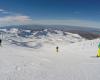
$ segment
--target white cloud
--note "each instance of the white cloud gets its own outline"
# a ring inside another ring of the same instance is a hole
[[[6,11],[4,9],[0,9],[0,12]]]
[[[4,11],[1,13],[6,14],[10,14],[10,12]]]
[[[99,22],[84,20],[79,20],[75,19],[67,20],[34,20],[32,19],[28,16],[23,15],[18,13],[14,13],[3,9],[0,9],[0,12],[4,14],[7,14],[9,16],[0,17],[0,25],[5,26],[3,25],[8,25],[15,24],[13,25],[20,24],[42,24],[47,25],[45,24],[50,25],[68,25],[75,26],[90,27],[95,27],[99,28],[100,27],[100,23]],[[78,14],[81,13],[77,11],[73,13]]]
[[[91,21],[81,20],[74,20],[76,19],[70,20],[34,20],[29,17],[30,16],[20,15],[13,15],[15,16],[10,16],[0,17],[0,25],[4,26],[5,25],[11,25],[24,24],[38,24],[51,25],[67,25],[74,26],[87,27],[95,27],[99,28],[100,27],[100,23],[98,22]]]
[[[5,25],[18,24],[31,24],[32,23],[32,19],[28,16],[22,15],[18,13],[11,12],[3,9],[0,9],[0,13],[5,14],[7,15],[3,17],[0,17],[0,25]]]
[[[12,14],[12,12],[6,11],[8,10],[0,9],[0,12],[3,14]]]
[[[5,25],[18,24],[31,24],[32,23],[32,19],[28,16],[18,15],[14,16],[9,16],[1,17],[0,20],[0,25]]]

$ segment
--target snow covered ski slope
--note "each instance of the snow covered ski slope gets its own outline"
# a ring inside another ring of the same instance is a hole
[[[58,44],[59,48],[59,52],[57,54],[55,48],[56,46],[48,44],[44,44],[41,48],[37,49],[31,48],[27,48],[14,45],[9,45],[4,43],[2,47],[0,47],[0,80],[100,80],[100,58],[95,57],[97,53],[97,47],[99,40],[100,39],[95,39],[97,40],[89,40],[81,42],[74,43],[72,44],[64,45]]]

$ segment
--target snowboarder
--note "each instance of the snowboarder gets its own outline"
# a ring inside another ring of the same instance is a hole
[[[2,43],[2,42],[1,38],[0,41],[0,47]]]
[[[98,49],[97,57],[100,57],[100,44],[99,42]]]
[[[57,45],[56,50],[57,53],[59,48],[59,47]]]

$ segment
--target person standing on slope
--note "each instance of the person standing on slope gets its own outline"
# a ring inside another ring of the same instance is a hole
[[[100,57],[100,44],[99,42],[98,49],[97,57]]]
[[[2,42],[1,38],[0,41],[0,47],[2,43]]]
[[[58,50],[59,48],[57,45],[56,50],[56,52],[60,51]]]

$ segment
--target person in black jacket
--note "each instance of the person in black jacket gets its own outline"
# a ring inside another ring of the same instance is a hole
[[[56,50],[57,53],[59,48],[59,47],[57,45]]]
[[[2,42],[1,38],[0,41],[0,47],[2,43]]]

